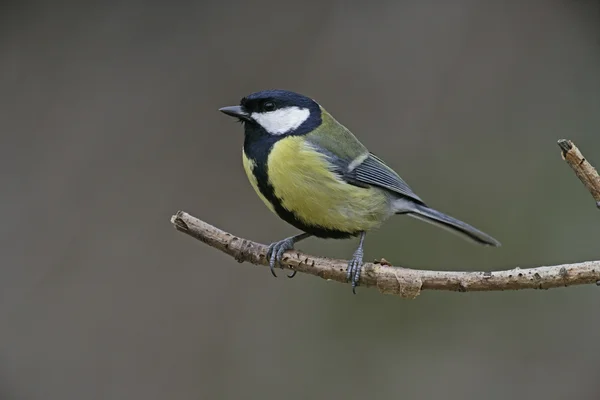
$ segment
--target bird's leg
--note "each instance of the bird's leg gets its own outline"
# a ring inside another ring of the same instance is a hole
[[[359,245],[357,249],[354,253],[348,264],[347,273],[347,280],[351,281],[353,293],[356,294],[355,290],[359,283],[362,265],[363,265],[363,244],[366,234],[365,232],[361,232],[360,237]]]
[[[295,243],[296,243],[313,235],[306,233],[302,233],[273,243],[269,245],[267,252],[267,258],[269,262],[270,269],[273,276],[277,277],[274,271],[275,264],[279,263],[282,269],[281,261],[284,253],[288,250],[293,250]],[[297,271],[293,271],[288,277],[293,278]]]

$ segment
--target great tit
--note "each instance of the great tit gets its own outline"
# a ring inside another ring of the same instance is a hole
[[[285,221],[303,232],[273,243],[268,248],[267,256],[272,274],[276,263],[280,264],[285,252],[294,248],[294,244],[309,237],[344,239],[359,236],[359,244],[347,266],[347,280],[351,282],[354,294],[359,283],[363,258],[363,246],[366,232],[377,227],[394,214],[407,215],[452,231],[481,245],[501,246],[496,239],[461,221],[428,207],[394,171],[372,153],[346,128],[313,99],[300,94],[284,90],[266,90],[253,93],[241,99],[240,105],[224,107],[218,110],[237,119],[244,124],[243,166],[253,188],[268,208]]]

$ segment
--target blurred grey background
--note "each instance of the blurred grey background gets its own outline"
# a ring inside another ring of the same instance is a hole
[[[485,1],[275,2],[105,1],[98,5],[52,2],[4,4],[0,19],[0,172],[2,179],[0,278],[0,399],[304,399],[308,398],[597,399],[600,395],[600,288],[588,286],[539,291],[492,293],[423,292],[416,300],[406,301],[362,288],[353,297],[349,286],[304,276],[274,279],[266,268],[242,264],[174,230],[168,219],[180,208],[237,235],[266,243],[297,232],[270,213],[253,192],[241,167],[242,128],[216,109],[237,103],[247,93],[268,88],[286,88],[314,97],[400,173],[425,201],[492,234],[504,244],[500,249],[480,248],[418,221],[397,217],[366,238],[366,260],[383,257],[396,264],[417,268],[488,270],[599,259],[600,215],[588,193],[560,157],[556,139],[572,138],[594,165],[600,165],[600,4],[593,0]],[[348,258],[357,242],[309,240],[298,248],[320,255]]]

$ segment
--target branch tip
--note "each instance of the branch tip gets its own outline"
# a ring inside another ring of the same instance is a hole
[[[573,145],[571,141],[566,139],[561,139],[557,141],[558,146],[562,149],[563,153],[563,157],[565,153],[572,149]]]
[[[575,145],[572,141],[562,139],[557,142],[563,151],[562,154],[563,158],[572,169],[582,183],[590,193],[594,199],[598,208],[600,208],[600,176],[596,170],[583,155],[579,149]]]
[[[181,231],[185,232],[189,231],[189,227],[188,226],[184,221],[182,217],[186,215],[186,213],[182,211],[178,211],[174,216],[173,214],[171,218],[171,222],[175,227],[175,228]]]

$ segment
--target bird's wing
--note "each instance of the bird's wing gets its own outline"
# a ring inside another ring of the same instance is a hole
[[[353,169],[348,169],[343,176],[349,183],[358,184],[366,184],[380,187],[409,198],[420,203],[424,204],[423,200],[415,194],[405,181],[393,170],[389,167],[380,159],[370,152],[365,159]],[[349,166],[352,167],[351,163]]]
[[[379,158],[369,152],[365,146],[346,128],[338,122],[326,111],[322,110],[323,123],[312,132],[306,135],[306,140],[314,146],[316,150],[327,156],[333,171],[339,174],[341,178],[354,185],[365,187],[370,185],[380,187],[420,203],[424,203],[399,176]]]

